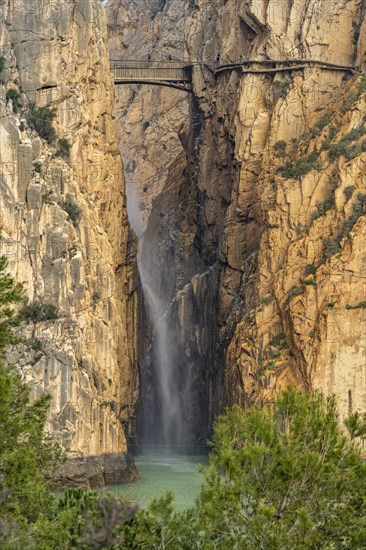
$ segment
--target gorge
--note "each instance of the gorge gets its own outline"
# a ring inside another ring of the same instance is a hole
[[[32,307],[54,306],[57,316],[27,317],[22,343],[11,350],[10,361],[19,367],[35,398],[45,392],[53,395],[48,429],[62,444],[69,456],[60,473],[60,485],[103,485],[136,479],[137,472],[127,451],[153,446],[200,449],[206,445],[214,419],[228,406],[238,404],[243,408],[269,401],[289,384],[336,395],[341,414],[366,411],[365,308],[366,108],[366,9],[362,0],[279,1],[233,0],[210,2],[206,0],[110,0],[104,5],[98,0],[68,1],[15,0],[1,3],[1,55],[4,59],[0,89],[1,186],[0,195],[1,249],[15,278],[24,284]],[[192,93],[163,86],[138,84],[114,85],[109,60],[192,66]],[[53,124],[58,136],[50,140],[36,121],[37,108],[55,109]],[[59,151],[62,138],[70,144],[69,155]],[[11,96],[10,90],[18,91],[20,108]]]

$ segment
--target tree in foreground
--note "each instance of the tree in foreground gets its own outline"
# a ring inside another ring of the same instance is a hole
[[[288,389],[278,397],[274,403],[263,408],[253,408],[246,412],[236,407],[216,422],[209,467],[205,470],[205,482],[195,507],[183,514],[175,513],[168,498],[158,500],[147,510],[138,513],[132,523],[123,527],[127,548],[139,549],[146,548],[224,550],[260,548],[265,550],[340,549],[364,549],[366,538],[366,465],[361,456],[359,448],[341,429],[334,398],[315,393],[306,394],[294,389]]]
[[[63,460],[62,449],[44,431],[50,400],[48,395],[31,402],[29,389],[16,369],[5,364],[6,356],[6,347],[19,341],[13,329],[21,323],[21,317],[17,312],[19,304],[24,298],[23,288],[6,272],[7,260],[0,256],[0,548],[4,550],[55,550],[108,548],[122,540],[114,528],[131,519],[137,507],[108,495],[99,495],[95,492],[71,489],[58,496],[51,491],[50,478]]]

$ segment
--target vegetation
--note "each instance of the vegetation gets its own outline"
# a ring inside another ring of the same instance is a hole
[[[28,122],[29,126],[35,130],[38,134],[50,144],[52,144],[55,140],[57,135],[55,130],[52,125],[53,121],[56,116],[56,110],[45,107],[37,107],[34,103],[30,105],[28,118]]]
[[[277,157],[283,157],[286,155],[286,151],[287,145],[286,141],[282,140],[278,141],[277,141],[274,146],[274,150]]]
[[[292,299],[297,296],[304,294],[305,290],[305,284],[299,285],[301,286],[293,285],[293,286],[288,293],[284,305],[287,306]]]
[[[9,89],[6,93],[6,99],[12,101],[13,109],[14,113],[18,112],[18,111],[22,106],[22,105],[19,100],[21,96],[19,92],[15,89]]]
[[[124,538],[124,548],[131,549],[154,548],[174,550],[189,549],[251,550],[257,548],[276,550],[287,548],[301,550],[327,548],[362,549],[366,535],[366,509],[365,504],[366,466],[357,447],[342,433],[334,400],[316,393],[306,394],[289,388],[270,406],[243,411],[236,407],[218,420],[215,425],[209,468],[204,469],[205,482],[195,507],[183,513],[175,513],[169,496],[155,500],[147,510],[138,512],[132,521],[121,528]],[[347,424],[354,438],[364,437],[366,426],[362,418],[350,419]]]
[[[69,489],[59,496],[54,495],[47,480],[56,470],[64,458],[60,446],[44,433],[50,397],[44,396],[31,403],[29,389],[15,369],[0,363],[0,518],[0,547],[6,550],[46,550],[57,548],[64,550],[98,548],[108,550],[140,550],[144,549],[189,550],[193,548],[204,550],[298,549],[363,549],[366,538],[366,465],[356,441],[366,438],[366,416],[355,412],[344,422],[350,436],[346,436],[341,428],[334,398],[288,388],[272,404],[243,411],[238,406],[230,410],[215,423],[209,467],[203,469],[204,484],[195,505],[184,512],[174,511],[171,494],[155,500],[144,510],[137,511],[137,507],[113,496],[80,489]],[[15,309],[23,297],[23,289],[6,272],[6,259],[0,258],[0,351],[4,356],[6,346],[17,341],[12,330],[20,321]],[[279,334],[272,339],[272,345],[281,345],[284,336]],[[113,407],[113,402],[104,402],[102,406]],[[272,369],[275,363],[271,362],[267,368]]]
[[[69,217],[73,224],[73,225],[77,225],[78,222],[81,216],[81,210],[78,206],[73,200],[69,199],[61,203],[61,207],[66,211]]]
[[[351,309],[365,309],[366,307],[366,301],[362,301],[357,304],[352,306],[353,305],[348,305],[347,304],[346,309],[350,310]]]
[[[311,217],[311,221],[314,221],[319,218],[323,216],[333,207],[335,203],[334,201],[334,197],[330,197],[332,198],[328,198],[322,203],[318,203],[317,206],[317,210],[313,213]]]
[[[281,175],[286,179],[297,179],[313,170],[317,168],[317,160],[319,156],[319,152],[315,151],[306,157],[303,157],[292,162],[290,161],[285,163],[281,170]]]
[[[49,320],[54,320],[58,318],[58,309],[55,305],[51,304],[40,304],[35,302],[35,303],[28,304],[22,308],[21,313],[25,320],[30,320],[34,322],[44,321]]]
[[[341,251],[341,248],[339,243],[337,239],[324,239],[323,242],[323,258],[328,259]]]
[[[283,81],[281,80],[275,80],[273,83],[273,85],[278,92],[280,97],[284,99],[285,98],[286,98],[288,90],[291,84],[292,83],[288,80]]]
[[[71,147],[71,145],[69,141],[65,138],[59,138],[58,141],[58,145],[56,155],[66,159],[69,158]]]
[[[343,192],[347,201],[349,201],[352,196],[355,189],[355,186],[353,185],[346,187]]]
[[[4,56],[0,56],[0,73],[4,70],[5,66],[5,58]]]
[[[136,511],[136,506],[109,495],[99,495],[95,492],[71,489],[58,496],[51,492],[50,478],[65,458],[60,446],[44,433],[50,399],[48,395],[31,402],[29,389],[16,369],[5,365],[0,360],[0,547],[5,550],[50,550],[56,548],[63,550],[90,548],[111,548],[122,540],[114,528],[130,520]],[[6,272],[7,260],[0,256],[0,355],[4,358],[7,345],[17,343],[13,328],[19,325],[21,318],[16,312],[17,307],[24,297],[23,288]],[[35,341],[31,348],[38,350],[41,346],[40,341]]]
[[[20,325],[22,318],[14,308],[13,305],[20,303],[24,298],[24,292],[23,288],[20,284],[15,282],[13,278],[6,272],[8,263],[6,257],[2,256],[0,258],[0,358],[4,355],[6,346],[12,344],[16,344],[18,340],[14,333],[14,328]]]

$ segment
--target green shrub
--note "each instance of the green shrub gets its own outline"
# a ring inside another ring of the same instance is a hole
[[[284,81],[277,80],[273,82],[273,85],[277,91],[278,91],[281,98],[285,99],[289,88],[291,84],[291,82],[287,80],[285,81]]]
[[[310,132],[310,137],[314,137],[320,134],[325,127],[330,123],[332,119],[330,114],[324,114],[320,119],[315,125]]]
[[[280,346],[283,342],[285,338],[285,336],[283,333],[279,333],[272,338],[269,343],[269,346],[273,346],[276,347]]]
[[[309,264],[305,267],[304,272],[304,276],[306,277],[310,275],[314,275],[316,272],[318,267],[314,264]]]
[[[341,251],[341,248],[339,243],[338,240],[334,239],[324,239],[323,244],[323,255],[325,259],[328,259]]]
[[[79,220],[81,216],[81,210],[75,202],[70,199],[61,203],[61,207],[66,211],[70,219],[75,226]]]
[[[51,145],[55,140],[57,135],[55,130],[52,125],[52,123],[56,116],[56,110],[45,107],[38,107],[34,104],[31,104],[28,116],[28,122],[29,126],[33,129],[44,139]]]
[[[5,58],[4,56],[0,56],[0,73],[4,70],[5,66]]]
[[[366,301],[363,301],[353,306],[351,305],[346,305],[346,309],[348,310],[355,309],[365,309],[366,307]]]
[[[339,239],[347,237],[360,217],[364,215],[366,211],[366,194],[359,193],[353,206],[353,212],[349,218],[344,221],[342,228],[339,235]]]
[[[276,152],[276,156],[279,157],[284,157],[286,153],[286,149],[287,145],[286,141],[282,140],[278,140],[274,145],[274,151]]]
[[[6,93],[6,99],[12,101],[13,109],[15,113],[22,107],[22,105],[19,100],[20,98],[20,94],[17,90],[13,89],[9,89]]]
[[[54,320],[58,318],[58,314],[59,310],[55,305],[51,304],[42,304],[34,302],[35,303],[28,304],[22,308],[21,313],[25,320],[30,320],[34,322],[50,320]]]
[[[332,198],[328,198],[322,203],[318,203],[317,206],[317,210],[312,214],[311,219],[313,221],[323,216],[333,207],[335,203],[334,201],[334,197],[330,197]]]
[[[293,285],[293,286],[288,293],[285,302],[285,306],[289,304],[288,303],[295,297],[304,294],[306,286],[304,285],[306,284],[299,285],[301,286]]]
[[[317,162],[316,162],[319,156],[319,151],[315,151],[308,156],[296,160],[292,162],[288,162],[282,167],[281,174],[285,179],[297,179],[315,169],[318,167]]]
[[[310,286],[317,286],[317,283],[315,278],[311,278],[305,281],[305,285]]]
[[[349,186],[347,186],[343,191],[344,194],[347,201],[349,201],[352,196],[355,189],[355,186],[353,185]]]
[[[68,158],[70,153],[71,145],[67,138],[59,138],[58,141],[58,145],[57,149],[56,156],[59,156],[63,158]]]

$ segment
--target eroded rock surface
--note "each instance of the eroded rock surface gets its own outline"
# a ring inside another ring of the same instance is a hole
[[[116,128],[112,117],[113,83],[109,70],[105,13],[100,0],[60,1],[17,0],[2,3],[1,51],[5,59],[5,68],[2,74],[0,113],[1,203],[2,252],[9,258],[9,266],[16,279],[24,283],[31,305],[24,333],[24,342],[11,355],[10,360],[18,364],[35,397],[46,392],[52,394],[51,413],[47,427],[64,446],[70,459],[61,472],[62,482],[73,484],[99,484],[112,479],[116,481],[134,478],[137,473],[127,456],[126,433],[133,431],[138,385],[135,356],[136,350],[135,245],[127,221],[122,167],[117,144]],[[71,144],[70,154],[59,155],[57,139],[51,145],[30,127],[30,101],[38,106],[56,110],[54,125],[58,136]],[[23,107],[17,110],[5,93],[12,88],[18,90]],[[43,305],[41,320],[34,321],[38,305]]]

